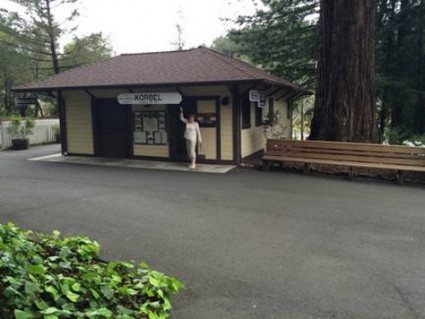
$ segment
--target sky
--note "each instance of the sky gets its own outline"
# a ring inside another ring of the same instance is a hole
[[[225,34],[232,27],[232,23],[223,21],[223,18],[234,18],[241,14],[249,14],[255,12],[255,5],[253,0],[79,0],[80,17],[78,19],[79,26],[74,35],[81,36],[96,32],[102,32],[108,36],[116,54],[127,53],[164,51],[174,49],[173,43],[177,40],[176,22],[181,23],[183,30],[183,39],[186,44],[185,49],[202,45],[210,45],[215,38]],[[19,10],[18,6],[14,4],[9,0],[0,0],[0,7],[10,10]],[[57,11],[58,21],[69,12],[69,8]],[[62,45],[69,41],[72,37],[68,36],[60,40]]]

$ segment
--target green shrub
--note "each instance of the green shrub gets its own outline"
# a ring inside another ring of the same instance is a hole
[[[5,225],[0,224],[0,319],[30,319],[87,318],[109,318],[118,319],[147,318],[152,319],[167,318],[171,309],[170,296],[178,292],[184,285],[178,280],[148,268],[145,263],[137,264],[124,262],[103,262],[98,259],[100,248],[98,243],[85,237],[75,237],[61,238],[59,232],[55,231],[52,235],[38,234],[22,230],[11,224]]]
[[[19,138],[26,139],[32,134],[35,126],[35,122],[34,118],[26,117],[28,118],[14,117],[10,119],[11,123],[10,127],[8,129],[9,133],[15,138]]]

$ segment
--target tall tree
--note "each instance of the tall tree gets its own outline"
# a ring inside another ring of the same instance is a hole
[[[407,140],[413,140],[416,135],[425,134],[425,46],[425,1],[419,0],[381,0],[378,10],[379,41],[378,46],[378,86],[380,135],[388,137],[391,143],[402,143]]]
[[[210,48],[226,55],[231,56],[236,55],[240,55],[240,54],[242,50],[241,46],[238,44],[228,36],[221,36],[216,38],[213,42]]]
[[[254,15],[237,17],[236,23],[239,27],[229,33],[230,40],[236,44],[237,53],[249,58],[251,62],[273,72],[274,73],[302,86],[311,88],[315,87],[315,73],[317,42],[317,17],[319,0],[262,0],[262,6]]]
[[[311,126],[311,139],[363,142],[375,142],[375,100],[374,96],[375,66],[375,29],[376,2],[372,0],[321,0],[320,21],[318,72],[318,86],[313,120]]]
[[[67,52],[60,52],[59,41],[60,37],[66,33],[72,32],[77,28],[73,23],[79,15],[75,5],[78,0],[10,0],[20,5],[25,12],[24,16],[13,11],[9,13],[10,18],[13,22],[9,28],[2,30],[17,40],[14,42],[19,45],[19,49],[32,54],[32,59],[37,62],[49,63],[54,74],[58,74],[61,70],[59,62],[63,59]],[[64,6],[68,7],[69,15],[62,21],[57,21],[55,11]]]
[[[80,66],[89,63],[107,59],[111,57],[113,53],[113,49],[108,39],[101,33],[94,33],[87,36],[81,37],[74,37],[72,41],[64,46],[64,50],[67,54],[62,62],[61,60],[62,69],[68,69]]]
[[[14,96],[12,89],[16,84],[28,81],[32,78],[31,75],[30,68],[31,64],[27,57],[23,53],[18,51],[15,47],[5,44],[5,40],[7,42],[14,41],[7,34],[0,32],[0,114],[9,114],[14,111]]]

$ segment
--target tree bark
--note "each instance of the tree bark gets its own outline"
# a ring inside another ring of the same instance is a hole
[[[318,64],[318,86],[316,94],[316,101],[311,129],[310,139],[359,142],[376,142],[376,110],[374,89],[375,67],[376,0],[321,0],[319,31],[320,42]]]
[[[60,72],[59,60],[57,52],[57,47],[55,29],[53,22],[53,17],[51,11],[51,0],[45,0],[47,17],[48,31],[49,39],[49,43],[51,54],[51,58],[53,66],[53,69],[55,74],[59,74]]]

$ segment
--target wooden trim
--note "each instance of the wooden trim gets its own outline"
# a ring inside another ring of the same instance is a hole
[[[92,125],[93,145],[94,156],[99,156],[100,152],[99,151],[99,147],[100,143],[99,140],[98,127],[97,112],[96,107],[97,109],[97,101],[94,97],[91,100],[91,105]]]
[[[57,100],[58,110],[60,123],[61,143],[61,153],[65,156],[68,152],[68,145],[67,126],[66,109],[65,100],[63,99],[62,92],[58,90]]]
[[[96,99],[96,95],[95,97],[94,94],[92,94],[89,90],[85,89],[87,90],[83,90],[93,99]]]
[[[278,92],[282,90],[282,88],[278,87],[277,89],[270,91],[267,95],[268,97],[273,96],[278,93]]]
[[[285,94],[282,95],[277,98],[276,101],[285,100],[291,96],[293,94],[292,91],[286,91]]]
[[[93,90],[102,89],[128,89],[135,88],[133,89],[154,88],[170,87],[181,86],[193,87],[206,86],[223,86],[227,85],[238,84],[267,83],[274,84],[279,86],[286,87],[284,84],[276,83],[271,81],[259,80],[248,79],[246,80],[238,80],[216,81],[192,82],[165,83],[147,84],[141,84],[115,85],[117,84],[109,85],[78,86],[51,87],[47,87],[23,89],[12,89],[12,91],[17,92],[29,92],[50,91],[63,90],[61,91],[74,90],[82,90],[89,89]],[[287,86],[291,89],[293,87]]]
[[[132,105],[128,105],[127,109],[128,125],[128,144],[129,150],[128,154],[131,159],[134,154],[134,133],[133,128],[134,130],[134,125],[133,120],[134,122],[133,113],[133,107]],[[164,113],[167,114],[167,112]]]
[[[261,80],[260,82],[257,82],[241,92],[237,92],[241,95],[244,95],[249,93],[250,91],[255,89],[256,88],[261,84],[262,84]]]
[[[219,95],[216,99],[216,120],[217,118],[216,125],[216,158],[219,162],[221,159],[222,150],[221,147],[222,143],[221,138],[221,98]]]
[[[175,87],[177,92],[180,94],[181,94],[182,98],[184,99],[186,96],[182,90],[179,86],[177,86]]]
[[[274,113],[275,111],[275,99],[272,97],[271,96],[268,100],[269,113]]]
[[[240,164],[241,160],[241,124],[240,95],[238,94],[239,88],[237,85],[235,85],[228,89],[232,92],[232,111],[233,123],[232,127],[233,133],[233,160],[236,164]]]
[[[96,157],[95,155],[91,154],[75,153],[68,153],[66,156],[84,157],[88,157],[92,158]]]
[[[293,137],[293,121],[294,123],[293,114],[293,110],[294,106],[293,104],[293,100],[289,100],[287,104],[287,118],[290,122],[290,137]]]

